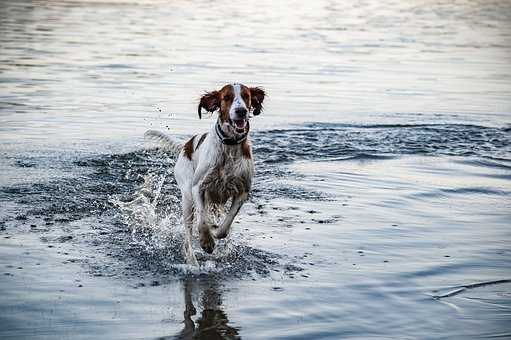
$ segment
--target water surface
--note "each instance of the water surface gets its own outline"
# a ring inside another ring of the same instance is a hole
[[[508,225],[511,218],[511,6],[505,1],[416,1],[274,2],[94,1],[3,1],[0,10],[0,307],[1,338],[65,338],[252,339],[395,338],[422,339],[511,338],[511,233]],[[264,113],[251,122],[257,172],[252,196],[239,215],[230,238],[219,243],[214,255],[206,255],[195,245],[201,268],[196,271],[184,264],[178,190],[172,175],[174,155],[144,146],[141,136],[149,128],[161,129],[181,140],[209,128],[215,117],[198,120],[195,107],[201,93],[232,81],[265,87],[268,93]]]

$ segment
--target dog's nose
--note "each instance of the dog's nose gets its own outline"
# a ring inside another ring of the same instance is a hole
[[[235,113],[240,116],[244,116],[243,117],[247,115],[247,109],[242,107],[239,107],[235,109]]]

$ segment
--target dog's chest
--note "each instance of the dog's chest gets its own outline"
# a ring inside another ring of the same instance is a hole
[[[221,155],[206,176],[202,184],[202,188],[210,202],[218,204],[225,204],[229,198],[237,196],[245,192],[249,193],[251,185],[253,172],[253,164],[251,159],[244,158],[240,155]]]

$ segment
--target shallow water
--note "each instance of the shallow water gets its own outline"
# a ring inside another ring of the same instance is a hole
[[[505,1],[321,2],[244,2],[242,6],[232,2],[94,1],[45,2],[3,1],[0,13],[0,275],[0,338],[157,338],[161,339],[274,338],[286,339],[347,338],[409,339],[511,338],[511,233],[508,225],[511,218],[511,7]],[[173,155],[143,146],[142,133],[151,127],[164,130],[180,139],[208,128],[215,118],[198,120],[195,107],[200,94],[232,80],[266,87],[268,94],[264,113],[251,122],[257,173],[252,196],[239,215],[230,239],[219,243],[214,255],[205,255],[195,243],[200,270],[183,264],[179,195],[172,173]]]

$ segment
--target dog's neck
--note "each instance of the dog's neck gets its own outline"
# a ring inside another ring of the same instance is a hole
[[[245,140],[247,139],[249,131],[249,121],[247,121],[247,125],[246,130],[244,133],[238,134],[234,134],[230,136],[223,131],[220,120],[219,118],[215,124],[215,131],[218,139],[222,144],[229,145],[236,145],[240,144]]]

